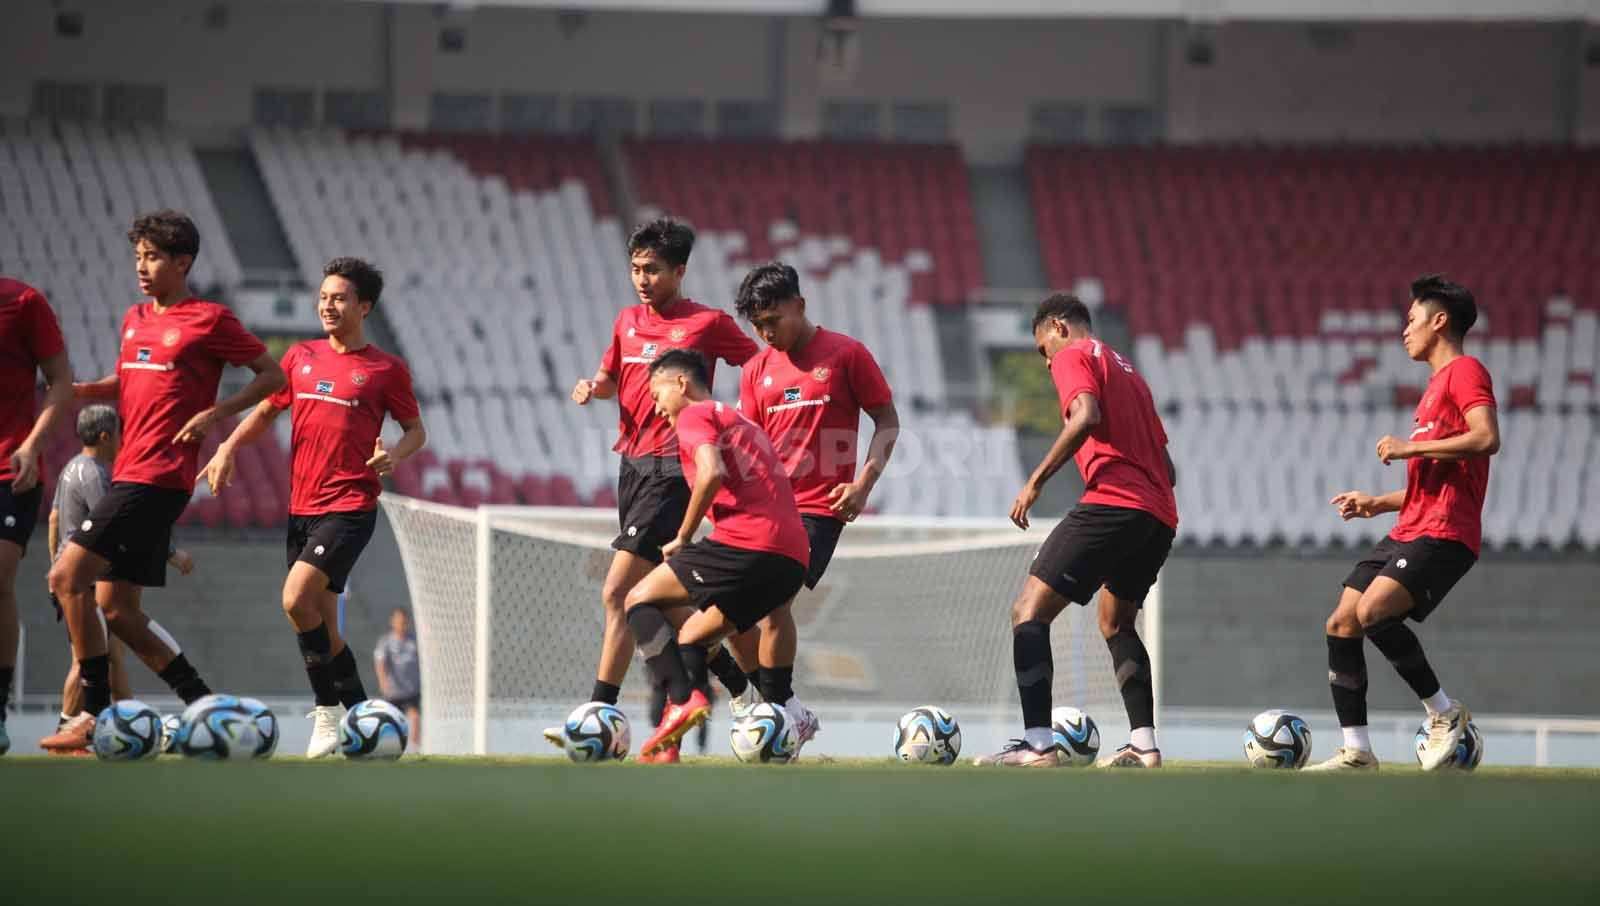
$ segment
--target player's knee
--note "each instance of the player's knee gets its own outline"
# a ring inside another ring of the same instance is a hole
[[[608,581],[602,586],[602,603],[608,611],[622,612],[637,604],[633,603],[636,599],[634,593],[637,589],[637,585],[631,588],[624,587],[621,583]]]
[[[1381,601],[1364,598],[1357,604],[1355,616],[1360,630],[1364,632],[1369,632],[1386,621],[1395,617],[1383,606]]]
[[[286,590],[282,600],[282,604],[285,614],[291,618],[307,618],[319,612],[315,596],[296,590]]]
[[[53,564],[47,576],[47,581],[50,591],[60,599],[65,600],[65,597],[77,591],[72,573],[64,559]]]
[[[647,605],[649,601],[644,589],[637,586],[624,592],[619,591],[614,597],[609,594],[605,595],[605,603],[608,611],[626,612],[638,607]]]
[[[1349,638],[1358,637],[1362,631],[1362,626],[1357,616],[1348,612],[1336,611],[1328,617],[1325,626],[1326,635],[1343,638]]]

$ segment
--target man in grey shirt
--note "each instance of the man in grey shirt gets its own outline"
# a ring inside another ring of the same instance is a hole
[[[405,713],[411,730],[409,744],[415,751],[420,744],[420,665],[416,640],[412,633],[407,612],[397,607],[390,616],[391,632],[380,638],[374,653],[375,667],[383,697]]]

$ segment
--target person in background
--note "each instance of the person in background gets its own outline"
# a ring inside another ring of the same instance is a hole
[[[379,680],[382,697],[404,713],[410,726],[410,745],[415,751],[421,742],[420,719],[420,666],[417,646],[408,615],[403,608],[395,608],[390,617],[390,633],[381,637],[374,652],[375,670]]]

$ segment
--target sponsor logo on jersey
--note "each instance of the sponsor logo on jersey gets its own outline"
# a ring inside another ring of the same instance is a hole
[[[139,362],[150,362],[152,358],[152,350],[149,348],[138,348],[136,355],[136,360]]]
[[[674,328],[668,333],[672,342],[681,342],[687,337],[687,331],[683,328]]]
[[[785,403],[800,401],[801,397],[801,388],[797,387],[784,388],[783,395]]]
[[[331,393],[334,388],[334,382],[330,380],[319,380],[316,385],[316,393]]]
[[[654,357],[657,353],[658,345],[655,343],[647,343],[642,347],[641,355],[647,357]]]
[[[170,328],[162,334],[162,342],[164,346],[171,347],[177,345],[182,336],[181,331],[177,328]]]
[[[816,382],[826,382],[831,374],[831,370],[827,367],[823,366],[819,366],[813,370],[811,375]]]
[[[349,376],[352,383],[357,386],[362,386],[367,382],[369,378],[368,374],[363,371],[356,370],[351,372]]]

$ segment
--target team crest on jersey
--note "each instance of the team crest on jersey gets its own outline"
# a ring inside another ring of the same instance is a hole
[[[791,387],[783,389],[784,402],[789,403],[796,402],[801,400],[801,388],[797,387]]]
[[[357,386],[362,386],[368,381],[369,377],[364,371],[357,370],[351,372],[349,376],[352,383]]]
[[[303,365],[301,371],[302,374],[310,374],[312,370],[311,365]]]
[[[683,328],[674,328],[668,333],[672,342],[681,342],[687,337],[687,331]]]
[[[150,362],[152,357],[152,350],[149,348],[138,348],[136,355],[136,360],[139,362]]]
[[[627,332],[627,337],[631,338],[635,337],[636,332],[635,328],[630,327]]]
[[[831,374],[831,370],[827,367],[823,366],[819,366],[812,371],[812,376],[815,381],[820,382],[826,382]]]
[[[132,339],[135,333],[134,329],[130,328],[125,331],[125,339]]]
[[[330,380],[318,380],[316,386],[316,392],[321,393],[329,393],[333,392],[334,386],[334,382]]]
[[[171,347],[177,345],[182,336],[181,331],[177,328],[170,328],[162,334],[162,342],[164,346]]]
[[[643,346],[641,354],[646,357],[654,357],[657,353],[657,343],[648,343]]]

